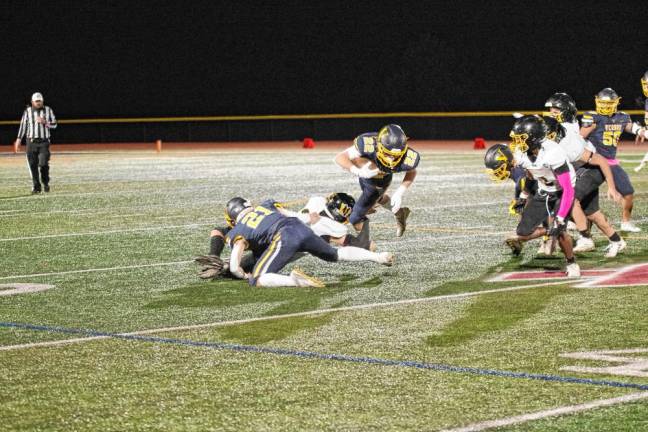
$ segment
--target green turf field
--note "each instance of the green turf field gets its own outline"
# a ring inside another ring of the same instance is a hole
[[[0,296],[0,428],[7,431],[436,430],[485,430],[498,424],[501,431],[648,431],[648,285],[581,289],[565,279],[491,282],[492,277],[507,272],[562,268],[562,258],[535,258],[537,243],[529,243],[520,257],[512,258],[502,239],[517,223],[506,211],[514,184],[491,184],[483,172],[482,152],[425,152],[415,185],[404,200],[413,211],[405,237],[394,239],[394,217],[381,209],[372,219],[372,233],[380,249],[395,252],[396,265],[388,268],[370,263],[329,264],[307,257],[294,264],[328,283],[326,289],[252,288],[239,281],[203,282],[191,258],[208,252],[208,235],[213,226],[222,225],[223,203],[238,194],[256,201],[271,197],[297,208],[311,195],[342,191],[359,194],[358,182],[332,164],[333,152],[300,150],[232,153],[215,151],[56,153],[52,159],[52,193],[32,197],[24,155],[0,155],[0,295],[20,283],[50,284],[55,287],[41,292]],[[597,237],[598,250],[579,257],[582,269],[614,269],[648,261],[648,171],[633,172],[642,155],[628,152],[621,157],[637,191],[634,213],[643,233],[624,235],[629,248],[613,261],[603,258],[604,237]],[[605,359],[570,358],[564,354],[617,350]],[[635,363],[635,369],[576,371],[574,367],[603,368]],[[616,224],[620,211],[602,198],[604,210]],[[542,413],[563,408],[561,417]],[[535,421],[525,415],[541,413]]]

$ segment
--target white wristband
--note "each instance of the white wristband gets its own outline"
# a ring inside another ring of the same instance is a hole
[[[638,123],[637,123],[632,123],[631,132],[632,133],[636,135],[639,134],[637,133],[643,129]]]

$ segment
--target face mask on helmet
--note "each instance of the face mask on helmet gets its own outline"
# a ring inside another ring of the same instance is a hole
[[[601,115],[610,116],[614,114],[617,110],[618,105],[621,99],[612,89],[606,88],[598,93],[595,97],[596,112]]]
[[[648,97],[648,73],[647,71],[641,79],[641,83],[644,96]]]
[[[548,113],[543,113],[543,116],[548,115],[556,119],[561,123],[566,122],[571,122],[575,121],[577,113],[576,105],[574,100],[569,94],[562,92],[554,94],[546,101],[544,107],[549,109]]]
[[[491,180],[498,183],[506,180],[510,177],[513,157],[508,147],[504,144],[496,144],[487,150],[484,160],[486,167],[487,167],[486,172]]]
[[[513,131],[511,131],[510,136],[512,140],[509,146],[512,152],[520,151],[521,152],[527,152],[529,149],[527,142],[529,135],[526,133],[517,134]]]
[[[333,193],[327,197],[326,207],[328,211],[335,221],[342,223],[348,223],[355,203],[354,198],[345,193]]]
[[[400,126],[390,124],[380,129],[377,138],[377,148],[376,155],[381,164],[389,168],[393,168],[397,167],[403,158],[407,151],[407,138]]]

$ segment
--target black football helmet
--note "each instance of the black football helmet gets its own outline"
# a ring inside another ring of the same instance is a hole
[[[547,126],[547,133],[546,138],[554,141],[558,143],[564,138],[566,134],[566,130],[561,124],[558,119],[551,116],[543,116],[543,120],[544,120]]]
[[[642,77],[641,79],[641,83],[644,96],[648,97],[648,71],[646,71]]]
[[[616,92],[611,88],[604,88],[596,94],[595,98],[596,112],[601,115],[612,116],[617,110],[618,105],[621,99]]]
[[[510,133],[512,140],[510,147],[511,151],[530,152],[541,147],[542,141],[546,138],[547,132],[547,126],[544,120],[539,115],[526,115],[516,120]]]
[[[577,110],[574,99],[569,95],[563,92],[559,92],[552,95],[545,103],[545,108],[554,108],[560,111],[557,115],[551,113],[551,116],[556,118],[560,122],[574,122],[576,118]]]
[[[225,218],[227,225],[231,228],[235,226],[237,219],[241,212],[248,208],[252,208],[252,204],[247,200],[243,198],[239,197],[234,197],[227,202],[225,209]]]
[[[334,220],[341,223],[348,223],[353,208],[355,204],[355,199],[351,196],[345,193],[331,193],[326,199],[326,205],[327,211]]]
[[[499,143],[493,145],[487,149],[484,158],[484,163],[487,169],[486,171],[492,181],[501,182],[509,178],[511,174],[512,165],[514,157],[510,149],[506,144]]]
[[[377,158],[383,165],[389,168],[395,168],[401,161],[407,150],[408,145],[407,144],[408,138],[400,126],[395,124],[388,124],[380,129],[376,138],[377,146],[376,152]]]

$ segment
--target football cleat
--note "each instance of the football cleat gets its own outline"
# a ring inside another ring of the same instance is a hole
[[[605,258],[613,258],[617,256],[617,254],[625,249],[627,245],[625,241],[622,238],[620,241],[614,242],[610,242],[608,246],[606,247],[605,252]]]
[[[394,264],[395,258],[393,254],[389,252],[382,252],[378,254],[379,259],[379,263],[380,263],[386,266],[391,266]]]
[[[403,207],[398,210],[395,214],[397,224],[396,237],[401,237],[404,233],[406,229],[406,221],[412,211],[407,207]]]
[[[581,273],[580,268],[578,264],[574,262],[575,263],[568,264],[566,268],[566,276],[569,278],[579,278],[581,277]]]
[[[628,221],[629,222],[622,222],[621,225],[620,230],[623,231],[636,233],[637,232],[641,232],[641,229],[638,227],[632,222]]]
[[[291,271],[290,276],[295,283],[299,287],[312,287],[321,288],[325,287],[324,282],[314,277],[308,275],[299,269],[295,269]]]
[[[591,238],[581,237],[577,240],[576,244],[573,249],[574,252],[586,252],[593,251],[595,248],[595,244],[594,242]]]
[[[514,256],[519,256],[522,251],[523,247],[522,241],[516,236],[505,239],[505,243],[506,245],[511,248],[511,250]]]

